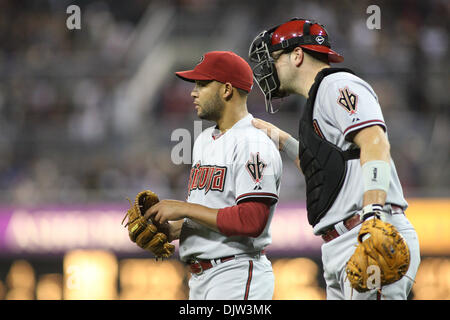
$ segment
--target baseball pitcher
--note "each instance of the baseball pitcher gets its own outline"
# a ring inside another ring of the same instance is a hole
[[[166,200],[156,201],[141,211],[144,220],[151,219],[153,225],[165,227],[164,233],[154,228],[153,232],[161,236],[146,247],[157,256],[170,256],[173,252],[170,242],[179,238],[179,251],[181,260],[188,264],[191,272],[189,283],[189,299],[196,300],[213,299],[217,300],[273,299],[274,279],[271,262],[265,256],[265,248],[271,243],[270,226],[278,198],[282,168],[281,158],[278,150],[268,136],[252,125],[253,116],[247,112],[246,99],[253,86],[253,73],[247,62],[233,52],[223,51],[213,51],[205,54],[198,65],[193,70],[176,72],[177,76],[186,81],[196,82],[191,94],[199,118],[212,121],[217,124],[203,131],[194,142],[192,165],[189,177],[187,201]]]

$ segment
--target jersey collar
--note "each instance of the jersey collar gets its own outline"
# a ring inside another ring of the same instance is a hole
[[[212,131],[211,135],[213,140],[216,140],[222,136],[229,131],[233,129],[234,129],[248,125],[252,120],[254,118],[252,114],[249,113],[244,117],[238,121],[228,130],[224,132],[222,132],[219,130],[217,124]]]

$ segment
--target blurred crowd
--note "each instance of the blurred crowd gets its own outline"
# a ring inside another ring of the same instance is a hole
[[[261,30],[283,22],[292,17],[313,18],[325,25],[331,35],[333,47],[345,57],[344,66],[351,68],[373,86],[378,95],[388,127],[393,157],[407,196],[447,196],[450,189],[448,160],[449,114],[449,47],[448,38],[450,3],[444,0],[346,1],[228,1],[222,0],[134,1],[67,1],[57,0],[21,1],[5,0],[0,2],[0,196],[0,203],[24,205],[113,201],[120,202],[144,188],[150,188],[165,198],[185,199],[190,164],[174,164],[170,154],[177,141],[172,141],[171,134],[176,128],[186,128],[193,136],[195,116],[189,94],[192,86],[168,73],[156,90],[156,96],[141,109],[130,131],[123,130],[121,120],[127,112],[135,112],[121,97],[123,86],[140,68],[126,63],[135,35],[149,7],[169,6],[176,16],[170,21],[174,26],[164,40],[177,39],[175,45],[187,46],[193,34],[208,43],[210,34],[220,34],[221,29],[234,21],[224,21],[223,8],[245,16],[238,44],[229,49],[246,58],[250,42]],[[273,122],[295,135],[297,128],[298,114],[304,101],[288,98],[283,103],[283,111],[272,118],[264,113],[264,104],[261,93],[257,89],[251,93],[248,103],[249,110],[256,116]],[[284,199],[298,199],[304,196],[304,183],[293,165],[286,160],[281,193]],[[67,7],[76,3],[81,9],[81,30],[69,30],[66,25]],[[380,6],[381,30],[367,28],[367,7],[373,4]],[[170,67],[174,71],[191,68],[199,60],[198,56],[184,57]],[[186,52],[179,50],[175,54],[182,57]],[[204,122],[203,129],[213,124]]]

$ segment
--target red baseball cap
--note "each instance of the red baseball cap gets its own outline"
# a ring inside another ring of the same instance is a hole
[[[197,80],[215,80],[224,83],[228,82],[232,84],[232,86],[250,92],[253,85],[253,75],[252,70],[248,63],[241,57],[230,51],[212,51],[203,55],[200,61],[193,70],[175,72],[176,75],[182,79],[187,81],[194,82]]]

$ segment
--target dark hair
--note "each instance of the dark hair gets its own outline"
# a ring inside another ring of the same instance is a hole
[[[302,48],[305,53],[309,55],[313,58],[324,63],[329,64],[328,55],[325,53],[323,53]]]
[[[301,47],[304,52],[313,58],[324,63],[329,64],[328,56],[326,53],[322,53],[315,51],[314,51]],[[283,50],[282,54],[287,54],[292,52],[296,47],[295,46],[287,49]]]
[[[236,88],[238,92],[240,97],[244,97],[248,95],[250,93],[242,89],[234,87]]]

